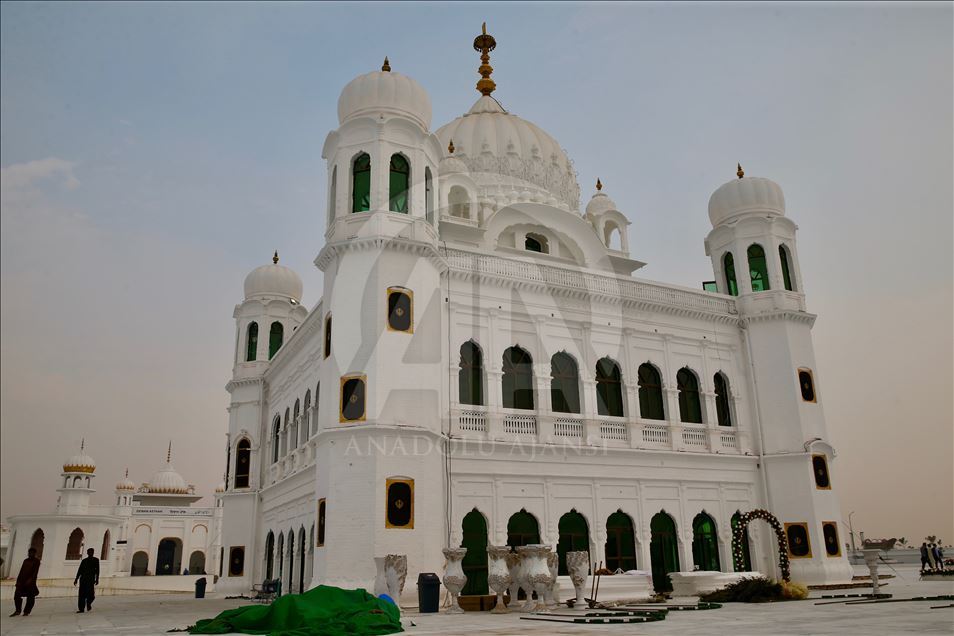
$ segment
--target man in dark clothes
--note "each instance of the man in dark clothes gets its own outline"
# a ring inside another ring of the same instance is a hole
[[[22,610],[23,616],[29,616],[34,606],[35,598],[39,593],[37,586],[37,581],[40,561],[36,556],[37,550],[31,547],[28,551],[28,556],[23,562],[16,581],[14,598],[15,612],[10,617],[20,615]],[[21,607],[23,597],[27,598],[25,608]]]
[[[95,550],[91,548],[87,550],[87,558],[83,559],[81,562],[74,580],[74,587],[79,580],[78,613],[82,613],[87,610],[91,610],[91,606],[95,596],[95,587],[99,582],[99,560],[93,556]]]

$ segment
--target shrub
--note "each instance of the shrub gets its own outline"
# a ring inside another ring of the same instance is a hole
[[[802,600],[808,597],[808,587],[799,583],[782,581],[780,584],[782,588],[782,595],[785,600]]]
[[[807,597],[808,591],[805,586],[795,583],[781,583],[761,577],[740,580],[722,589],[701,596],[701,600],[707,602],[741,602],[752,603],[803,599]]]

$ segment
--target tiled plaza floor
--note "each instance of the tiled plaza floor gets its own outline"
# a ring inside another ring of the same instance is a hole
[[[947,605],[951,602],[913,602],[847,606],[842,604],[819,606],[811,600],[764,605],[727,604],[720,610],[684,612],[673,612],[662,622],[633,625],[584,626],[523,620],[517,614],[499,615],[469,613],[462,615],[404,613],[416,625],[407,627],[406,633],[412,636],[428,636],[534,634],[577,634],[602,633],[694,636],[731,635],[841,635],[954,634],[954,609],[929,609],[933,605]],[[76,614],[73,599],[40,599],[31,617],[6,618],[12,609],[7,600],[0,624],[0,636],[83,634],[94,636],[166,634],[169,629],[185,627],[200,618],[213,616],[222,610],[242,605],[244,601],[213,598],[197,600],[186,595],[167,595],[107,596],[97,599],[92,614]],[[883,591],[892,593],[895,599],[954,594],[954,582],[918,582],[915,568],[900,565],[898,578],[891,579]],[[823,592],[813,592],[812,597],[819,597]]]

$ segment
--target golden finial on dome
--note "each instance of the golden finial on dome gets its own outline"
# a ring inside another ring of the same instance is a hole
[[[273,264],[278,264],[279,260],[279,256],[277,250],[275,250],[273,257]]]
[[[389,61],[387,55],[384,59],[384,60],[383,64],[381,68],[381,71],[385,72],[389,72],[391,71],[391,67],[389,63]]]
[[[596,189],[599,191],[601,191],[603,186],[599,178],[598,177],[596,184]]]
[[[475,38],[473,46],[475,50],[481,52],[481,64],[478,70],[482,78],[476,84],[477,90],[483,95],[490,96],[496,87],[495,83],[490,77],[493,71],[489,63],[490,59],[489,52],[494,50],[496,46],[496,42],[492,35],[487,34],[486,21],[482,25],[482,33]]]
[[[171,463],[171,440],[170,440],[168,445],[167,456],[167,463]]]
[[[455,147],[452,139],[449,140],[448,151],[451,155],[455,152]]]
[[[128,478],[128,466],[125,470],[125,478],[129,479]]]
[[[85,438],[82,438],[81,441],[81,449],[80,447],[81,452],[83,452],[85,448]]]
[[[738,163],[737,166],[737,173],[736,173],[738,178],[741,179],[744,177],[744,172],[742,168],[740,163]]]

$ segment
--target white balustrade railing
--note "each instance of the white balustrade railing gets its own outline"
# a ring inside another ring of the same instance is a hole
[[[738,438],[735,432],[724,431],[720,433],[719,438],[723,449],[732,450],[739,450],[739,443]]]
[[[621,441],[628,442],[629,438],[627,425],[625,423],[609,422],[602,422],[600,425],[600,435],[601,439],[606,440]]]
[[[670,433],[669,428],[664,425],[651,425],[645,425],[642,429],[642,440],[644,444],[662,447],[668,447],[670,444]]]
[[[503,428],[504,432],[509,434],[528,435],[536,436],[537,432],[537,419],[535,415],[527,415],[505,414],[503,420]]]
[[[553,433],[555,437],[582,439],[584,427],[582,419],[556,418],[554,421],[554,429]]]
[[[707,448],[707,435],[705,429],[696,429],[684,428],[682,431],[682,441],[685,446],[697,448]]]
[[[458,425],[460,430],[478,432],[486,432],[487,426],[486,413],[482,411],[466,410],[468,411],[461,411],[458,416]]]

